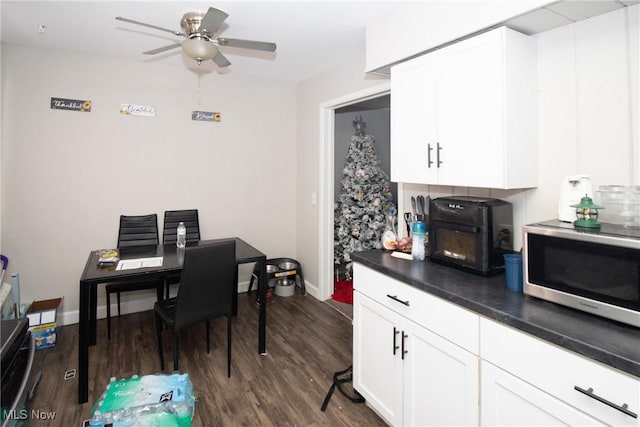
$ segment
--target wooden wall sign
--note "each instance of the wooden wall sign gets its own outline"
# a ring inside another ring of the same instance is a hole
[[[216,112],[212,112],[200,111],[196,110],[192,111],[192,116],[191,116],[193,121],[207,121],[220,122],[221,118],[221,113]]]
[[[145,106],[130,104],[121,104],[120,109],[120,113],[124,115],[140,116],[153,117],[155,116],[155,108],[150,106]]]
[[[90,112],[92,104],[90,100],[80,100],[60,98],[51,97],[51,102],[50,109],[56,109],[73,111]]]

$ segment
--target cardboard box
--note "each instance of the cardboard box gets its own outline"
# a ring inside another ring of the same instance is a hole
[[[29,320],[29,329],[34,337],[36,350],[47,348],[55,346],[57,339],[58,312],[63,298],[56,298],[48,300],[34,301],[26,312],[26,316]]]

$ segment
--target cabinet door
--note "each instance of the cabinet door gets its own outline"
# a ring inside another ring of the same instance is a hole
[[[606,425],[625,426],[640,426],[640,420],[621,411],[597,399],[586,395],[576,390],[575,385],[585,389],[592,388],[595,395],[620,407],[627,406],[628,410],[636,414],[640,405],[640,382],[637,377],[616,370],[555,345],[489,319],[481,319],[480,326],[482,358],[497,367],[561,402],[576,409]]]
[[[448,426],[478,425],[479,417],[479,386],[478,381],[479,357],[461,348],[447,340],[412,322],[406,320],[403,331],[406,335],[404,346],[405,351],[404,358],[404,426]]]
[[[540,426],[559,426],[572,425],[589,426],[604,425],[595,419],[575,409],[571,406],[485,361],[481,361],[481,368],[482,383],[481,388],[481,425],[492,426],[496,425],[509,426],[535,425]]]
[[[434,63],[436,56],[428,55],[392,68],[391,79],[391,180],[395,182],[406,182],[430,184],[437,183],[436,145],[437,141],[436,116],[436,69]]]
[[[502,27],[451,45],[398,65],[391,69],[391,115],[392,167],[391,176],[393,181],[457,186],[495,188],[522,188],[535,186],[537,170],[535,63],[535,41],[506,27]]]
[[[355,389],[366,398],[368,404],[382,417],[392,425],[402,425],[402,368],[400,354],[400,330],[397,324],[398,316],[390,310],[360,293],[356,291],[354,295],[353,350],[353,384]]]
[[[503,96],[504,92],[502,58],[504,54],[500,41],[502,33],[493,32],[464,41],[443,50],[439,56],[437,77],[438,85],[438,142],[442,148],[439,158],[442,162],[438,170],[438,182],[442,185],[485,187],[501,187],[503,183]]]

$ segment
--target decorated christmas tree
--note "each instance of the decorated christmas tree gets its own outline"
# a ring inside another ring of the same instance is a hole
[[[360,116],[354,120],[355,134],[351,139],[341,182],[341,190],[335,206],[334,260],[339,277],[351,278],[352,261],[351,256],[352,252],[381,248],[380,240],[385,227],[387,209],[394,207],[388,174],[383,171],[375,151],[373,136],[365,134],[365,124]]]

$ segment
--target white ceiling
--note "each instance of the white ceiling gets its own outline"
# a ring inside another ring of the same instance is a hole
[[[277,52],[271,53],[225,47],[221,50],[233,64],[225,69],[219,69],[209,60],[200,66],[201,71],[254,76],[291,82],[299,82],[347,61],[355,55],[363,55],[365,50],[365,28],[368,23],[382,21],[385,15],[410,0],[323,0],[319,1],[301,0],[275,1],[270,0],[178,1],[146,0],[142,1],[54,0],[0,0],[0,36],[3,43],[96,54],[174,66],[184,66],[197,70],[199,66],[177,49],[150,56],[141,52],[173,44],[184,39],[166,32],[115,20],[116,15],[181,32],[180,21],[184,13],[190,11],[205,12],[211,5],[230,14],[218,36],[273,42],[277,43]],[[565,0],[501,23],[527,34],[533,34],[633,4],[638,4],[639,0]]]
[[[197,63],[182,54],[181,48],[151,56],[140,53],[184,40],[167,32],[115,20],[116,15],[181,32],[180,19],[184,13],[190,11],[204,11],[213,6],[229,14],[222,31],[217,34],[227,37],[273,42],[278,45],[275,54],[234,48],[221,48],[232,64],[227,70],[218,70],[211,60],[201,65],[208,71],[227,72],[293,82],[301,81],[346,61],[355,55],[364,55],[366,23],[380,19],[399,5],[397,1],[198,1],[58,1],[0,0],[2,43],[63,50],[125,58],[143,62],[154,62],[198,68]],[[41,24],[45,30],[39,32]]]
[[[529,35],[539,33],[606,13],[625,7],[638,4],[639,0],[564,0],[549,5],[530,12],[507,21],[504,24],[513,29]]]

